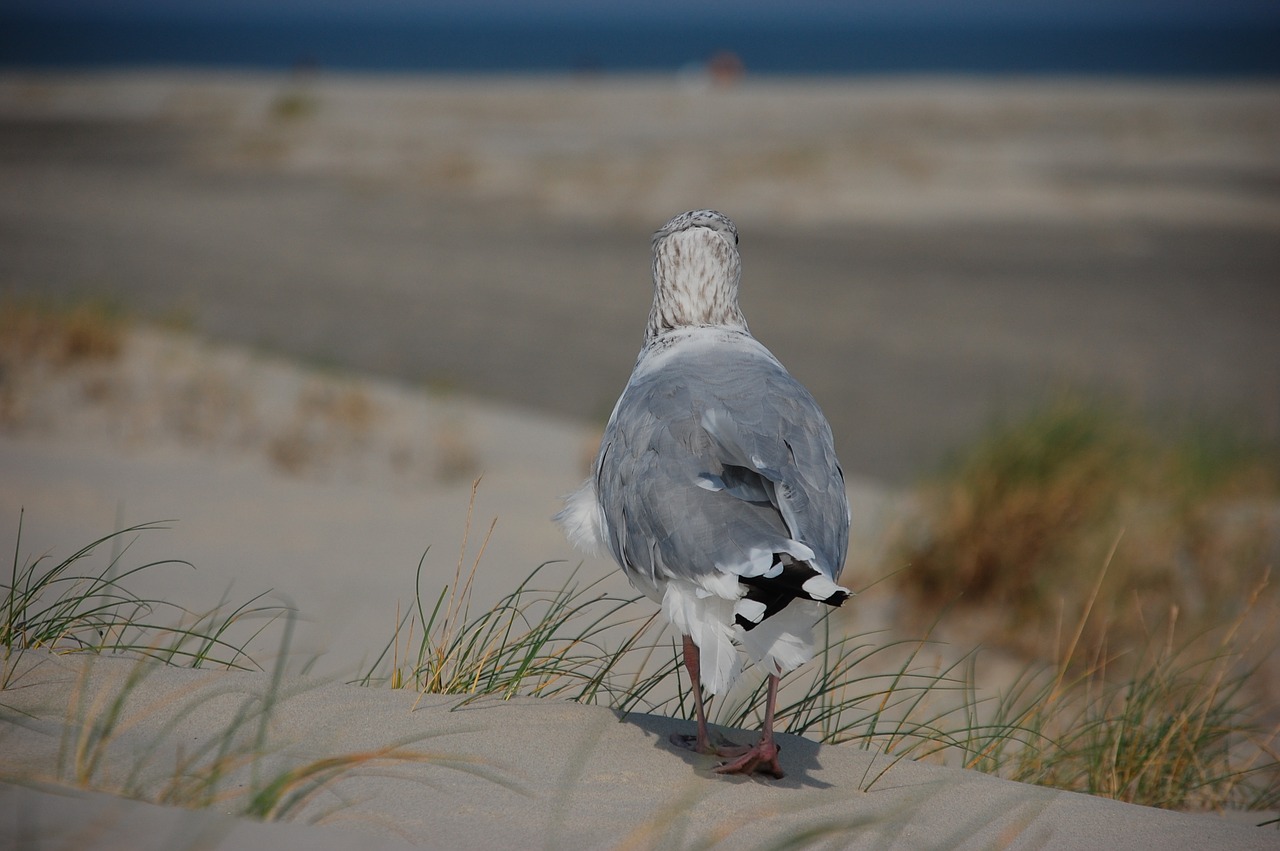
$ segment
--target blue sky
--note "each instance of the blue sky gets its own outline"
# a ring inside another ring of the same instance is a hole
[[[598,18],[671,16],[676,21],[686,16],[735,18],[784,16],[844,20],[867,18],[940,23],[1055,20],[1083,22],[1280,21],[1279,0],[789,0],[550,0],[0,0],[0,7],[12,11],[40,11],[79,15],[133,16],[137,15],[237,17],[274,16],[359,17],[465,13],[472,16],[518,16]]]

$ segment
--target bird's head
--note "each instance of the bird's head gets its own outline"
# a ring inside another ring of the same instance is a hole
[[[652,240],[653,258],[654,301],[646,331],[646,342],[665,332],[684,327],[723,326],[746,331],[747,325],[738,305],[738,290],[741,273],[737,228],[728,217],[714,210],[693,210],[674,217],[655,233]]]

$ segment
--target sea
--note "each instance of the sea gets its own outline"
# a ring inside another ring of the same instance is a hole
[[[775,75],[856,75],[947,74],[1247,78],[1280,76],[1280,21],[1258,25],[1186,23],[1101,24],[991,23],[947,26],[912,22],[833,22],[820,20],[739,22],[683,21],[678,27],[664,21],[484,20],[427,18],[383,19],[264,18],[250,21],[233,19],[63,18],[33,14],[7,14],[0,10],[0,67],[46,69],[205,67],[256,70],[326,70],[380,73],[499,74],[615,74],[679,72],[704,65],[711,57],[729,57],[748,73]]]

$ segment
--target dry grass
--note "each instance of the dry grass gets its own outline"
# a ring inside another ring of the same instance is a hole
[[[940,753],[960,746],[966,765],[1013,779],[1165,808],[1275,808],[1280,800],[1273,656],[1280,648],[1280,595],[1268,579],[1280,551],[1280,452],[1226,428],[1205,428],[1174,436],[1157,434],[1117,410],[1068,397],[990,433],[925,490],[919,522],[901,539],[893,560],[905,566],[894,579],[922,618],[945,607],[944,622],[964,624],[963,633],[1037,660],[993,703],[980,701],[976,687],[965,703],[966,723],[944,729]]]
[[[1274,651],[1274,646],[1259,648],[1269,632],[1246,626],[1262,604],[1265,580],[1248,593],[1240,617],[1211,633],[1182,638],[1175,609],[1138,649],[1113,653],[1104,647],[1093,657],[1082,658],[1081,640],[1105,575],[1105,569],[1093,586],[1084,615],[1061,654],[1049,665],[1028,667],[1019,679],[994,701],[980,701],[972,691],[963,705],[968,720],[924,748],[928,753],[963,753],[963,765],[1013,780],[1085,793],[1142,805],[1185,810],[1274,810],[1280,803],[1280,719],[1251,698],[1259,655]],[[1280,612],[1273,604],[1263,615],[1271,624]]]
[[[256,667],[245,650],[248,643],[285,611],[281,606],[261,604],[262,594],[236,606],[220,606],[207,613],[190,612],[169,601],[140,597],[128,588],[131,576],[167,567],[192,567],[189,563],[177,560],[156,561],[126,568],[122,563],[137,535],[165,528],[161,524],[149,523],[120,530],[92,542],[58,562],[43,556],[29,561],[20,558],[22,542],[20,518],[9,581],[0,585],[0,690],[8,686],[17,660],[27,649],[44,649],[59,652],[125,653],[181,666],[239,668]],[[87,566],[109,548],[112,552],[100,569]]]
[[[624,614],[635,600],[598,593],[599,579],[579,585],[574,570],[557,585],[540,585],[555,563],[544,563],[494,605],[473,614],[471,599],[474,580],[496,520],[490,525],[473,558],[468,559],[472,514],[479,480],[473,482],[466,523],[452,583],[442,587],[432,600],[421,587],[426,554],[418,564],[414,605],[402,617],[399,612],[393,636],[360,683],[384,683],[393,688],[411,688],[422,694],[441,694],[554,697],[582,702],[623,706],[648,694],[639,673],[644,664],[631,664],[633,657],[648,657],[654,648],[647,640],[654,629],[656,614]],[[653,682],[659,682],[668,673],[664,669]]]
[[[0,299],[0,429],[19,435],[58,435],[102,441],[112,450],[170,443],[211,452],[248,452],[259,454],[279,472],[308,478],[391,477],[413,486],[473,479],[481,465],[471,424],[441,392],[418,398],[331,370],[306,369],[242,348],[213,344],[181,331],[161,331],[145,323],[129,322],[105,307],[90,304],[37,306]],[[420,428],[425,413],[429,428]]]
[[[1105,568],[1090,582],[1081,619],[1050,666],[1029,666],[1012,687],[991,698],[980,690],[977,652],[941,670],[922,656],[930,641],[895,641],[873,634],[841,637],[827,633],[817,660],[784,678],[778,717],[780,729],[830,743],[846,743],[891,757],[859,782],[868,791],[901,759],[925,759],[977,769],[1011,779],[1160,807],[1273,809],[1280,805],[1277,722],[1248,698],[1264,643],[1278,616],[1263,582],[1244,598],[1239,616],[1222,629],[1184,639],[1175,612],[1135,650],[1086,649],[1084,638],[1108,577]],[[433,595],[423,595],[421,564],[416,607],[399,624],[383,658],[391,667],[379,679],[394,687],[461,695],[540,696],[603,704],[619,710],[691,714],[676,645],[656,628],[655,613],[633,607],[634,599],[599,594],[594,583],[577,586],[573,570],[559,585],[540,590],[545,564],[494,606],[473,613],[469,593],[485,547],[468,558],[469,520],[452,582]],[[141,700],[150,666],[141,663],[110,689],[76,687],[54,780],[182,806],[221,806],[261,818],[290,818],[349,773],[421,761],[506,782],[482,762],[454,755],[421,752],[402,741],[377,750],[305,760],[291,759],[267,737],[281,693],[282,665],[275,666],[266,688],[243,699],[230,721],[186,750],[173,751],[178,731],[212,694],[170,692]],[[230,619],[204,620],[168,632],[154,628],[157,604],[131,596],[122,584],[138,569],[116,571],[117,555],[105,571],[81,573],[74,566],[128,530],[89,545],[59,565],[15,563],[4,613],[6,687],[25,647],[121,652],[179,665],[235,665],[246,658],[227,638],[226,626],[255,612],[242,605]],[[729,727],[757,727],[762,696],[749,680],[711,705],[714,720]],[[119,748],[136,746],[138,725],[161,714],[167,719],[152,740],[130,757]],[[137,630],[174,639],[170,645],[124,639]],[[122,756],[135,762],[122,777],[118,769]],[[278,658],[287,658],[288,629]]]
[[[337,456],[361,449],[366,443],[379,415],[378,407],[372,398],[355,383],[328,380],[310,382],[299,391],[291,419],[266,442],[266,452],[273,465],[282,471],[296,475],[318,466],[323,466]]]
[[[59,309],[30,302],[19,302],[6,298],[0,300],[0,362],[7,367],[13,363],[38,360],[60,367],[79,362],[111,360],[119,356],[124,345],[124,324],[118,312],[101,303],[82,303],[66,309]]]
[[[363,751],[307,759],[290,755],[295,742],[281,742],[273,720],[288,691],[281,687],[292,623],[288,616],[276,664],[265,684],[245,695],[243,687],[212,679],[156,690],[146,680],[161,665],[201,668],[257,668],[245,646],[285,613],[280,606],[259,606],[257,597],[229,611],[194,616],[172,602],[139,597],[127,588],[132,577],[141,572],[187,563],[174,560],[123,567],[131,538],[163,527],[147,523],[94,540],[57,564],[46,558],[20,561],[20,531],[9,582],[0,589],[0,725],[12,732],[27,727],[31,716],[7,705],[3,692],[34,687],[41,660],[27,658],[31,650],[86,656],[67,698],[57,757],[50,766],[7,764],[0,772],[5,782],[67,784],[160,804],[194,808],[212,807],[263,820],[292,819],[348,775],[416,764],[466,772],[509,786],[507,778],[476,757],[412,748],[429,734]],[[96,677],[93,659],[97,654],[132,657],[136,660],[122,677]],[[222,726],[211,728],[197,719],[212,701],[240,700]],[[107,546],[115,550],[103,568],[85,570],[85,565]]]
[[[0,297],[0,425],[12,426],[25,420],[29,414],[32,394],[37,392],[48,371],[61,373],[76,365],[105,363],[118,359],[125,346],[125,326],[118,313],[101,303],[83,303],[70,308],[59,308],[45,304]],[[86,395],[100,392],[100,388],[86,387]]]
[[[394,776],[389,769],[420,765],[468,773],[514,789],[510,780],[479,757],[417,748],[431,733],[365,750],[311,758],[295,754],[299,743],[285,736],[274,719],[293,693],[282,687],[279,666],[265,683],[248,690],[212,678],[175,686],[148,682],[157,665],[140,658],[121,676],[96,676],[94,662],[86,659],[68,693],[57,756],[51,765],[8,765],[0,774],[7,782],[64,784],[159,804],[195,809],[215,807],[224,812],[270,821],[322,817],[350,803],[337,786],[346,777],[363,774]],[[210,725],[206,709],[212,704],[224,704],[229,709]],[[0,704],[0,720],[17,725],[23,721]],[[423,782],[420,773],[402,775],[407,782]]]
[[[871,790],[899,759],[922,759],[982,770],[1005,778],[1152,806],[1182,809],[1274,809],[1280,802],[1279,722],[1249,698],[1280,609],[1270,602],[1265,580],[1243,595],[1237,617],[1225,627],[1186,638],[1175,609],[1161,625],[1144,626],[1144,644],[1128,651],[1109,646],[1110,622],[1097,628],[1102,638],[1094,650],[1085,649],[1102,590],[1119,548],[1116,540],[1084,594],[1081,616],[1048,665],[1030,664],[1010,687],[998,693],[978,685],[987,679],[975,651],[944,668],[929,660],[930,640],[894,640],[878,634],[835,635],[828,628],[818,658],[783,679],[777,719],[779,729],[827,743],[846,743],[892,757],[860,784]],[[631,600],[591,594],[593,583],[578,589],[572,570],[561,584],[541,591],[534,584],[550,567],[541,565],[517,589],[490,608],[471,613],[470,590],[485,549],[468,559],[466,533],[451,584],[424,598],[420,563],[417,607],[403,619],[377,667],[390,655],[391,669],[376,679],[391,685],[435,693],[543,696],[603,704],[627,713],[637,711],[692,717],[692,700],[684,684],[678,644],[662,632],[645,606],[632,616]],[[765,682],[748,674],[734,690],[711,701],[708,713],[716,723],[732,728],[758,728]]]
[[[985,626],[983,638],[1043,659],[1053,659],[1065,624],[1081,622],[1094,570],[1119,536],[1120,541],[1083,641],[1095,651],[1105,637],[1115,651],[1145,640],[1144,626],[1176,607],[1186,628],[1200,632],[1230,621],[1241,612],[1246,589],[1256,586],[1280,553],[1280,452],[1224,429],[1207,429],[1177,438],[1160,437],[1116,410],[1067,398],[996,430],[959,458],[948,473],[924,488],[920,521],[902,538],[892,558],[904,567],[896,578],[898,587],[926,613],[947,604]]]

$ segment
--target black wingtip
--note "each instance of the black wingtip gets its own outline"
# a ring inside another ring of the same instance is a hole
[[[783,609],[794,599],[808,599],[833,607],[839,607],[851,596],[850,592],[841,589],[825,599],[816,599],[804,589],[804,583],[818,575],[817,571],[809,564],[792,560],[789,556],[779,555],[775,564],[782,562],[784,566],[780,574],[773,577],[743,577],[739,580],[746,589],[744,597],[765,605],[764,614],[760,621],[752,621],[740,614],[735,616],[735,623],[747,632]]]

